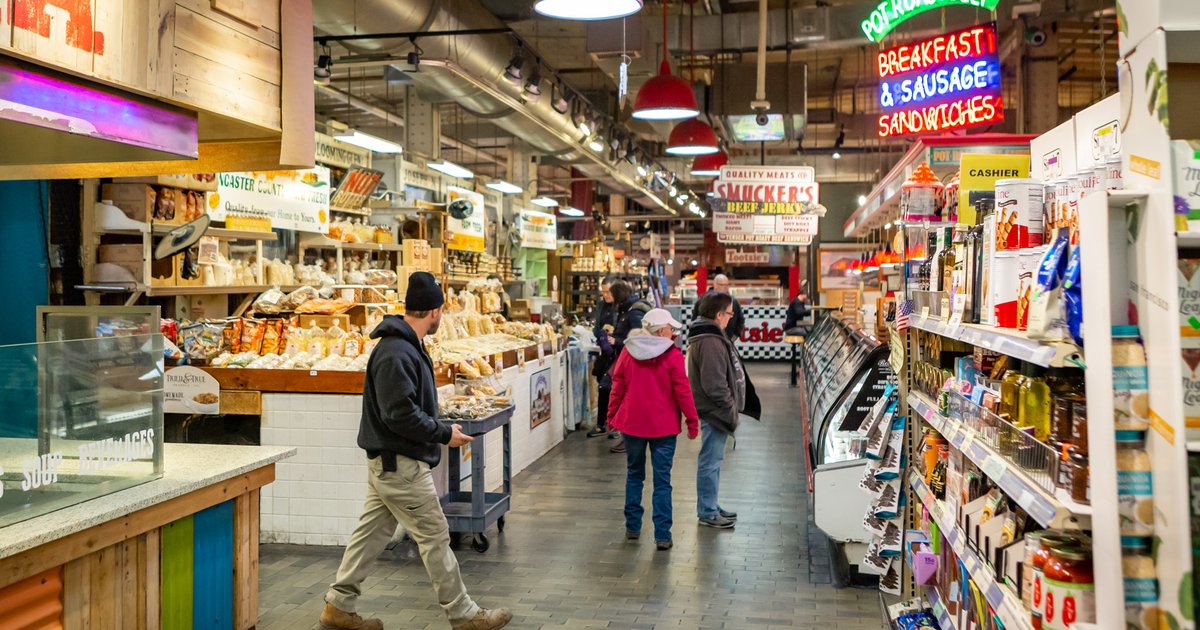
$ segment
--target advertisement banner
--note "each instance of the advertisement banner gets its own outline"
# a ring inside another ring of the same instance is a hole
[[[485,252],[485,220],[484,199],[482,194],[458,187],[447,186],[447,203],[451,204],[461,199],[470,202],[469,209],[465,207],[458,211],[451,207],[447,221],[447,229],[446,248],[472,252]]]
[[[995,181],[1007,179],[1023,179],[1029,177],[1030,159],[1028,155],[1004,155],[967,153],[962,156],[958,206],[959,221],[969,225],[979,222],[975,215],[975,203],[981,194],[994,197]]]
[[[728,265],[764,265],[770,263],[770,256],[769,252],[761,251],[745,251],[734,249],[727,249],[725,258]]]
[[[190,366],[179,366],[167,370],[165,374],[163,408],[164,413],[195,414],[220,414],[220,385],[216,378],[201,369]]]
[[[522,247],[540,249],[553,250],[557,249],[557,228],[555,215],[531,210],[521,210],[520,215],[519,231]]]
[[[719,212],[713,212],[713,230],[717,233],[719,242],[730,243],[797,245],[809,244],[818,233],[819,225],[819,217],[815,215],[789,215],[781,216],[759,215],[742,215]]]
[[[218,190],[207,194],[208,213],[214,221],[226,221],[228,217],[249,217],[269,220],[271,227],[326,234],[329,230],[330,175],[327,167],[303,170],[257,171],[238,173],[217,173]]]

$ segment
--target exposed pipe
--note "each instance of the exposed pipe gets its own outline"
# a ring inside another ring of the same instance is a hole
[[[757,63],[757,88],[755,97],[755,101],[760,102],[766,101],[766,70],[767,62],[766,57],[768,18],[768,0],[759,0],[759,33]]]

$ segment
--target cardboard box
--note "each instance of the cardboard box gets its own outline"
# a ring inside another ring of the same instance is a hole
[[[98,262],[105,263],[137,263],[140,265],[144,258],[144,251],[143,244],[138,243],[136,244],[120,244],[100,245],[98,249]]]
[[[151,186],[143,184],[104,184],[101,189],[101,199],[110,201],[119,208],[132,220],[146,222],[153,216],[153,210],[156,197],[156,193]]]
[[[531,314],[531,300],[525,299],[512,299],[510,306],[510,315],[509,319],[512,321],[529,321]]]

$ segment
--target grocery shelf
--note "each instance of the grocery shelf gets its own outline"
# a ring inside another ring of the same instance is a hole
[[[301,248],[339,249],[346,251],[372,251],[376,252],[381,251],[398,252],[403,250],[402,244],[392,243],[350,243],[336,240],[320,235],[316,235],[301,240]]]
[[[1093,507],[1073,501],[1062,489],[1050,493],[1013,467],[1011,463],[983,442],[975,439],[973,430],[957,421],[942,415],[936,405],[920,392],[910,392],[908,396],[909,404],[916,415],[920,416],[977,466],[1002,490],[1044,527],[1061,527],[1069,521],[1073,521],[1077,527],[1086,527],[1090,522]]]
[[[1187,451],[1193,453],[1200,453],[1200,441],[1188,441],[1186,444]]]
[[[195,295],[225,295],[262,293],[273,287],[265,285],[247,285],[243,286],[202,286],[180,287],[158,287],[150,286],[137,288],[148,297],[161,297]]]
[[[254,241],[277,241],[278,235],[274,232],[269,232],[242,230],[233,230],[211,227],[205,231],[204,236],[231,241],[241,240]],[[150,226],[146,226],[140,229],[107,229],[101,228],[101,232],[105,234],[139,236],[148,232],[153,234],[160,235],[166,234],[182,226],[180,225],[154,224]]]
[[[1178,232],[1176,234],[1178,246],[1186,248],[1200,248],[1200,232]]]
[[[970,576],[979,587],[1007,630],[1033,630],[1029,612],[1020,598],[1010,587],[996,581],[991,567],[981,559],[977,553],[968,543],[968,537],[958,525],[955,519],[945,514],[939,502],[917,472],[913,469],[910,473],[909,481],[914,494],[929,513]]]
[[[1032,339],[1020,331],[1009,329],[1000,329],[978,324],[951,324],[933,316],[913,315],[910,319],[912,327],[977,346],[1045,367],[1062,367],[1072,365],[1066,361],[1080,352],[1074,344],[1062,342],[1050,342]]]
[[[956,625],[943,604],[939,595],[935,587],[930,586],[925,588],[925,599],[928,601],[941,630],[957,630]]]

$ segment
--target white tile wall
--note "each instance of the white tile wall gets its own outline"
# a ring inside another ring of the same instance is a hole
[[[361,396],[305,394],[267,394],[263,396],[261,440],[263,445],[296,447],[298,455],[276,465],[276,481],[262,490],[260,534],[263,542],[311,545],[340,546],[347,542],[359,519],[367,489],[366,455],[356,444],[362,404]],[[552,367],[553,419],[532,430],[529,425],[530,375],[543,368],[534,357],[522,370],[518,367],[507,368],[501,376],[503,385],[512,387],[516,409],[512,423],[514,476],[564,439],[565,354],[546,357],[545,366]],[[485,476],[489,490],[502,486],[502,432],[498,429],[485,436]],[[445,452],[442,464],[433,472],[439,492],[445,492],[447,469]],[[468,480],[463,489],[471,488]]]

